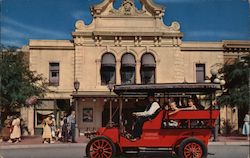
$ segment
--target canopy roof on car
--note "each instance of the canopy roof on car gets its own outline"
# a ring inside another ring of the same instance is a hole
[[[137,94],[138,95],[143,94],[156,93],[173,94],[192,94],[209,93],[216,92],[214,91],[221,89],[220,84],[208,83],[161,83],[157,84],[148,84],[120,85],[115,85],[114,88],[114,92],[119,95],[133,95]]]

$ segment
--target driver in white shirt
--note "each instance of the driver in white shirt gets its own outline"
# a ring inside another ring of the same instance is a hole
[[[133,115],[135,115],[137,117],[134,127],[132,134],[134,139],[132,140],[134,141],[138,140],[138,138],[139,140],[142,133],[142,128],[145,121],[148,120],[148,117],[154,114],[160,107],[160,106],[156,101],[154,95],[150,94],[148,97],[148,99],[151,105],[149,109],[147,109],[143,112],[134,112]]]

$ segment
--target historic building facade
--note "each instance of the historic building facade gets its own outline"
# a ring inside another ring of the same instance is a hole
[[[119,9],[112,8],[114,0],[104,0],[103,2],[91,8],[93,19],[92,24],[86,25],[83,20],[78,20],[75,24],[75,29],[72,33],[73,40],[30,40],[29,44],[26,48],[30,56],[29,60],[31,69],[43,74],[47,79],[50,90],[43,101],[43,105],[33,108],[24,109],[22,112],[29,121],[29,130],[33,133],[39,132],[42,118],[46,115],[53,113],[57,115],[57,121],[63,115],[62,111],[67,111],[72,105],[72,96],[74,97],[77,114],[77,121],[79,129],[82,131],[88,128],[98,128],[108,119],[105,112],[108,106],[108,100],[110,96],[114,95],[108,88],[108,84],[138,84],[161,83],[179,83],[186,82],[191,83],[200,82],[204,82],[206,76],[211,76],[210,69],[219,69],[224,62],[224,48],[223,42],[182,42],[183,35],[180,31],[180,24],[174,21],[170,26],[166,26],[163,21],[164,11],[163,7],[156,4],[151,0],[140,0],[142,7],[139,11],[132,0],[123,0]],[[80,87],[76,93],[73,85],[74,81],[79,81]],[[112,100],[114,106],[116,103],[116,99]],[[125,108],[135,108],[129,106]]]

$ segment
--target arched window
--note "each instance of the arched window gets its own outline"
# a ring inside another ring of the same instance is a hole
[[[146,84],[155,83],[155,72],[156,64],[155,59],[153,55],[149,53],[145,53],[142,57],[141,62],[141,82],[142,84]]]
[[[121,65],[121,83],[124,84],[135,84],[135,67],[136,65],[135,58],[132,54],[128,53],[127,53],[122,56]]]
[[[115,71],[116,61],[114,55],[110,53],[106,53],[102,56],[101,65],[101,84],[104,85],[108,85],[110,83],[115,84],[115,80],[116,80],[115,76],[116,76],[115,72],[117,71]]]

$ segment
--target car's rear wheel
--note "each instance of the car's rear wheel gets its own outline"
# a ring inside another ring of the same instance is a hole
[[[114,143],[111,142],[108,138],[104,137],[97,137],[90,140],[90,141],[87,145],[86,150],[86,154],[88,158],[110,158],[115,156],[116,150]]]
[[[178,156],[181,158],[206,158],[207,156],[207,148],[204,143],[199,140],[195,138],[188,138],[184,140],[183,140],[180,145],[179,150]]]

